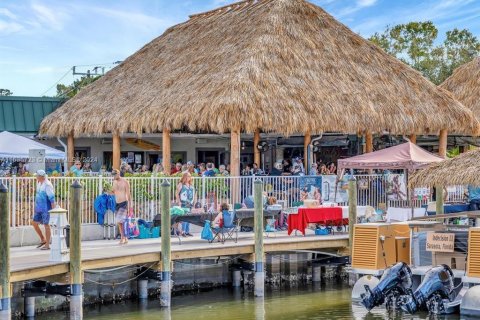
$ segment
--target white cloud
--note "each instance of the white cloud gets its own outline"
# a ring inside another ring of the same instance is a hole
[[[0,8],[0,16],[4,16],[11,19],[16,19],[16,15],[12,13],[9,9],[5,8]]]
[[[356,2],[354,6],[348,6],[341,10],[337,16],[337,17],[341,18],[346,16],[351,15],[362,9],[373,6],[377,3],[378,0],[356,0]]]
[[[375,5],[377,1],[378,0],[357,0],[357,6],[361,8],[365,7],[369,7]]]
[[[65,21],[68,17],[68,15],[63,8],[49,8],[45,6],[38,4],[31,4],[31,8],[34,14],[35,20],[39,22],[43,26],[56,30],[62,30]]]
[[[0,35],[6,35],[16,33],[24,30],[24,27],[20,24],[16,22],[9,22],[0,20]]]
[[[92,7],[91,10],[106,17],[118,20],[122,23],[127,25],[131,28],[137,28],[145,30],[149,30],[161,28],[165,28],[170,27],[172,23],[167,20],[161,19],[141,13],[137,12],[126,11],[110,9],[98,7]]]

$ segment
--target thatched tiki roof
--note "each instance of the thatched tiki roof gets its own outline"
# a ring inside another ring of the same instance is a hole
[[[480,149],[476,149],[462,154],[455,157],[432,165],[425,169],[422,169],[412,174],[409,180],[409,184],[412,186],[437,186],[460,185],[470,184],[473,185],[480,186]]]
[[[477,117],[480,117],[480,57],[477,57],[470,62],[463,65],[454,70],[453,74],[439,86],[449,91],[453,94],[455,98],[468,108],[472,110]]]
[[[73,130],[75,136],[83,134],[160,132],[164,129],[218,132],[228,132],[234,127],[250,133],[257,129],[266,132],[276,132],[284,134],[331,131],[355,133],[367,130],[380,132],[386,129],[395,134],[416,133],[435,133],[444,128],[460,133],[476,133],[478,125],[471,111],[467,110],[448,93],[432,84],[419,73],[353,32],[317,6],[302,0],[259,0],[241,2],[191,17],[188,21],[172,27],[123,62],[100,79],[84,89],[43,121],[40,133],[52,136],[65,136]]]

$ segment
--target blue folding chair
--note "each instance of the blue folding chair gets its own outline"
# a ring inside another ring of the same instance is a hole
[[[222,212],[223,222],[223,227],[213,228],[215,235],[213,239],[209,242],[213,242],[215,239],[219,239],[223,244],[226,240],[231,239],[236,243],[238,240],[238,222],[236,218],[235,213],[225,210]]]

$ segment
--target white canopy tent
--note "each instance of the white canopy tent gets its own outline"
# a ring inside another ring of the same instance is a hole
[[[60,160],[65,158],[65,152],[61,151],[38,142],[22,136],[8,132],[9,131],[4,131],[0,133],[0,159],[29,159],[29,150],[36,149],[45,149],[45,159],[56,159]]]

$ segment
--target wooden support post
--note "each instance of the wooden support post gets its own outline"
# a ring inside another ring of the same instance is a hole
[[[170,234],[171,230],[170,207],[170,184],[166,179],[161,185],[161,258],[162,276],[161,285],[160,304],[164,307],[171,307],[171,247]]]
[[[409,137],[410,142],[414,144],[416,144],[417,140],[417,138],[416,134],[411,134]]]
[[[0,319],[10,319],[11,315],[11,295],[10,272],[10,241],[9,228],[10,221],[9,198],[9,193],[7,187],[0,181],[0,259],[0,286],[1,290],[0,303],[1,310],[0,311]]]
[[[367,131],[365,134],[365,151],[366,153],[370,153],[373,152],[373,136],[371,131]]]
[[[74,139],[73,132],[69,134],[67,138],[67,158],[68,168],[65,169],[69,170],[72,165],[73,165],[75,161],[74,156],[75,156],[74,143]]]
[[[435,193],[436,199],[436,215],[443,215],[444,213],[444,207],[443,190],[443,186],[436,186],[436,195]],[[439,219],[439,221],[443,222],[443,219]]]
[[[439,156],[445,159],[446,158],[447,148],[447,142],[448,134],[446,129],[441,129],[439,135]]]
[[[83,302],[82,286],[83,280],[81,250],[81,224],[82,210],[83,188],[79,181],[75,180],[71,186],[70,191],[69,211],[70,233],[70,278],[71,288],[70,311],[70,319],[82,319],[83,315],[83,310],[82,306]]]
[[[240,129],[236,128],[231,131],[230,164],[231,176],[240,176]]]
[[[348,195],[349,217],[349,242],[350,256],[352,255],[354,230],[354,226],[357,220],[357,185],[356,180],[353,179],[348,182]]]
[[[120,155],[121,150],[120,143],[120,135],[118,134],[113,134],[112,139],[112,169],[120,169],[121,162],[120,161],[121,156]]]
[[[304,166],[305,172],[307,175],[310,171],[309,164],[309,153],[308,149],[311,142],[311,136],[310,131],[308,131],[305,133],[304,140]]]
[[[256,163],[260,169],[261,165],[261,155],[260,151],[257,146],[260,142],[260,132],[258,128],[254,133],[254,142],[253,140],[254,147],[253,145],[254,151],[254,163]]]
[[[165,128],[162,133],[162,162],[165,174],[170,174],[171,172],[171,143],[170,130]]]
[[[263,224],[264,220],[263,211],[263,182],[260,180],[256,180],[254,183],[254,206],[255,214],[254,213],[255,249],[255,296],[260,297],[264,297],[264,285],[265,281],[264,260],[263,229],[264,231]]]

